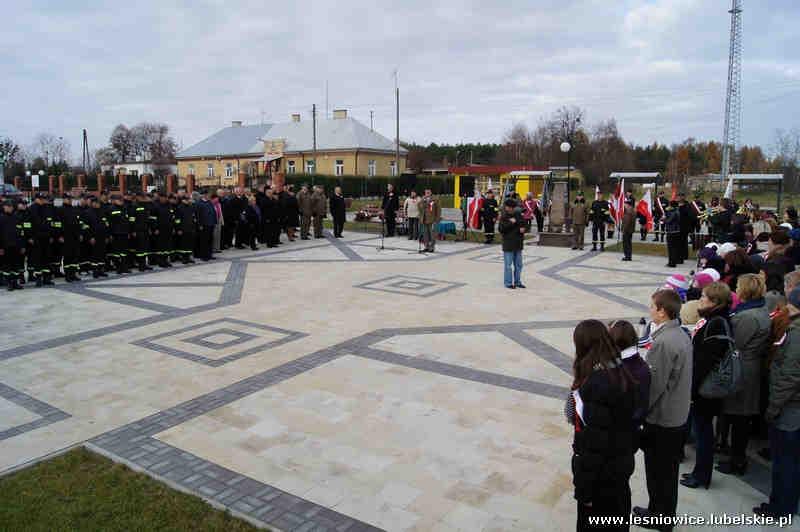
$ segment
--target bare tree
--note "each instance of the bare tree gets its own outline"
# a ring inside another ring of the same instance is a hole
[[[70,143],[62,137],[58,137],[49,133],[40,133],[35,138],[30,150],[31,154],[35,157],[41,157],[45,162],[48,167],[59,165],[60,166],[66,165],[70,157]]]
[[[130,129],[123,124],[118,124],[113,130],[109,139],[110,148],[115,152],[115,162],[126,162],[133,154],[134,150],[132,134]]]
[[[555,112],[546,125],[549,135],[553,141],[563,142],[564,141],[575,141],[576,135],[581,128],[584,120],[585,114],[583,110],[575,106],[571,107],[563,106]]]

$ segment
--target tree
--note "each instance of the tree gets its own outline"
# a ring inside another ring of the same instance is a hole
[[[615,171],[633,170],[634,166],[633,157],[630,148],[620,136],[614,118],[600,123],[593,129],[589,144],[588,159],[582,168],[589,184],[603,184],[607,182],[611,173]]]
[[[36,136],[26,158],[35,159],[40,158],[44,164],[42,169],[51,174],[60,174],[69,171],[69,161],[71,152],[69,142],[62,137],[58,137],[49,133],[41,133]]]
[[[717,173],[721,172],[721,156],[720,145],[714,141],[710,141],[707,146],[705,154],[705,158],[704,173]]]
[[[123,124],[119,124],[113,129],[109,139],[109,145],[114,154],[114,163],[119,163],[127,161],[134,151],[134,144],[131,131]]]
[[[103,147],[95,150],[93,158],[97,165],[112,165],[122,161],[118,161],[118,155],[115,149],[109,146],[107,147]]]

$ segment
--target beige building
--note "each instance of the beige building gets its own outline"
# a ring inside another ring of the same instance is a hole
[[[283,172],[287,174],[319,174],[335,176],[355,175],[362,176],[392,176],[401,174],[406,168],[407,149],[400,147],[400,166],[398,171],[394,142],[347,115],[347,110],[335,110],[331,119],[318,120],[316,126],[316,159],[314,148],[314,128],[311,120],[303,121],[299,114],[294,114],[289,122],[276,124],[246,125],[236,122],[177,154],[178,176],[194,175],[198,186],[235,185],[239,171],[251,176],[259,176],[275,172]]]

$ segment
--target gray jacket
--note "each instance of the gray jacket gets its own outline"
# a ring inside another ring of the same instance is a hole
[[[771,330],[771,321],[765,306],[735,312],[731,319],[736,347],[739,352],[743,370],[743,388],[735,394],[723,400],[723,413],[727,414],[748,416],[761,413],[759,407],[761,392],[761,368],[769,346]]]
[[[646,418],[646,423],[672,428],[682,426],[688,419],[691,395],[692,373],[692,344],[689,336],[676,319],[667,322],[652,334],[653,344],[646,357],[651,373],[649,412]]]
[[[788,329],[784,339],[770,366],[769,385],[769,401],[765,416],[767,421],[773,423],[781,430],[797,430],[800,426],[800,318],[794,318]]]

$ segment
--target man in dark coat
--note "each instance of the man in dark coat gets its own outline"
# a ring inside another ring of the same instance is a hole
[[[95,197],[88,198],[89,208],[86,212],[86,222],[87,228],[85,239],[89,246],[90,253],[89,257],[93,273],[93,278],[108,277],[104,270],[106,260],[107,250],[107,246],[110,240],[109,223],[105,211],[102,206],[99,199]]]
[[[504,204],[503,213],[499,220],[498,229],[502,236],[502,244],[504,259],[504,284],[507,289],[526,288],[521,281],[521,273],[523,266],[522,252],[523,248],[526,223],[522,216],[522,211],[513,199],[507,199]]]
[[[290,242],[296,241],[295,240],[296,229],[300,226],[300,214],[298,201],[291,184],[288,186],[285,210],[287,230],[287,235]]]
[[[134,243],[136,260],[139,271],[145,271],[153,269],[147,264],[147,260],[150,250],[150,229],[151,225],[150,214],[150,205],[144,192],[137,195],[137,200],[132,210],[133,214],[132,236]]]
[[[207,191],[204,190],[201,194],[200,200],[196,203],[198,224],[198,234],[196,247],[198,251],[198,257],[205,261],[213,260],[212,250],[213,246],[213,232],[217,222],[216,217],[216,212],[208,197]]]
[[[341,238],[346,216],[346,207],[344,198],[342,194],[341,187],[336,186],[333,194],[330,199],[330,210],[333,220],[334,237]]]
[[[391,237],[395,236],[396,214],[399,209],[399,199],[394,189],[394,184],[388,184],[386,193],[384,194],[381,206],[386,224],[385,233],[387,237]]]
[[[297,195],[297,198],[301,222],[300,226],[301,230],[301,240],[309,240],[309,229],[311,224],[312,212],[312,199],[311,194],[309,191],[308,185],[303,184],[300,191]]]
[[[174,221],[172,209],[168,201],[168,196],[163,193],[159,195],[159,200],[155,208],[155,213],[156,221],[154,231],[154,236],[155,250],[152,256],[156,257],[158,266],[165,268],[171,267],[170,259],[170,255],[172,248],[174,225]]]
[[[0,272],[9,292],[20,288],[19,277],[24,271],[24,263],[26,248],[25,236],[21,220],[17,217],[13,200],[8,199],[3,202],[2,212],[0,212]]]
[[[679,265],[688,259],[688,242],[690,233],[693,240],[693,232],[697,217],[694,209],[686,199],[685,194],[681,193],[679,197],[680,229],[680,233],[678,245],[679,257]]]
[[[480,213],[484,229],[485,244],[490,244],[493,242],[495,234],[495,224],[497,220],[499,212],[498,203],[494,196],[494,192],[490,189],[488,190],[483,202]]]
[[[176,246],[177,252],[181,258],[183,264],[195,263],[192,259],[192,254],[194,249],[197,232],[197,219],[195,206],[188,196],[183,196],[180,203],[176,207],[175,229],[177,238],[178,245]]]
[[[674,268],[677,264],[681,262],[680,245],[681,232],[680,217],[681,219],[677,201],[672,201],[666,209],[664,219],[664,231],[667,236],[667,242],[668,262],[667,267]]]
[[[63,245],[65,281],[70,282],[80,281],[79,275],[80,261],[80,247],[84,237],[83,222],[81,219],[78,207],[74,206],[72,198],[69,194],[64,194],[63,199],[63,204],[61,210],[62,232],[64,240]]]
[[[621,227],[623,250],[624,257],[623,255],[622,261],[632,261],[632,244],[633,234],[635,229],[636,217],[633,198],[625,199],[624,210],[621,221]]]
[[[130,273],[127,260],[128,246],[130,231],[130,221],[126,211],[124,201],[121,196],[116,195],[112,197],[112,205],[108,215],[111,239],[111,253],[108,254],[116,269],[116,274]]]
[[[53,243],[53,230],[51,226],[54,214],[51,205],[47,202],[45,194],[37,193],[33,205],[29,208],[33,241],[29,258],[29,267],[32,266],[33,274],[36,281],[36,286],[52,285],[52,274],[50,270],[51,254],[51,247]]]
[[[591,204],[589,218],[592,223],[592,251],[597,251],[598,243],[600,246],[600,252],[604,251],[605,242],[606,224],[612,222],[610,214],[610,206],[608,200],[598,199]]]

